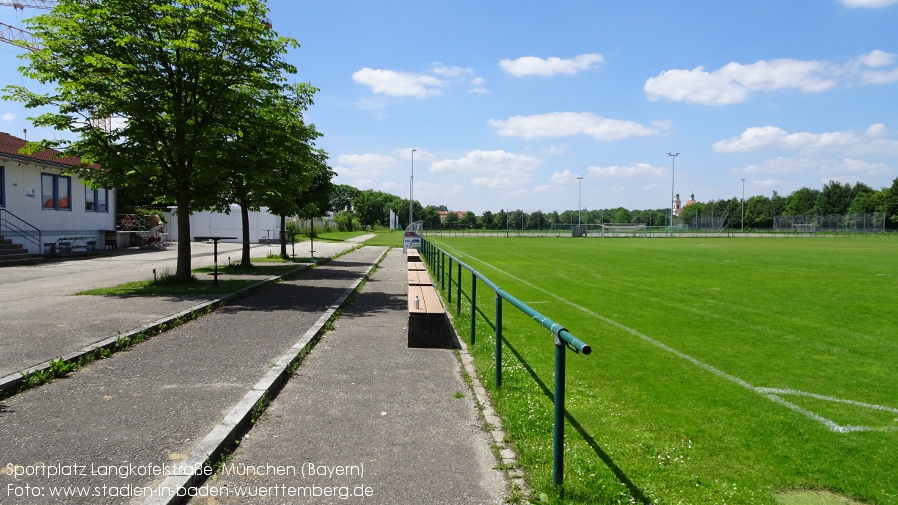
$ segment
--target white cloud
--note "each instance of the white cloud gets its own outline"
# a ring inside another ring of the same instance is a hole
[[[488,89],[485,86],[485,78],[477,77],[470,80],[468,93],[484,94],[489,93]]]
[[[565,170],[562,172],[557,172],[553,173],[551,179],[553,183],[564,183],[576,180],[576,179],[582,175],[575,174],[569,170]]]
[[[823,61],[806,61],[791,59],[762,60],[750,64],[730,63],[714,71],[708,71],[701,66],[691,70],[681,69],[666,70],[657,76],[646,80],[644,90],[648,98],[654,102],[660,99],[709,105],[722,105],[744,102],[751,94],[764,91],[797,90],[808,93],[825,91],[838,85],[861,84],[881,84],[898,80],[898,71],[895,54],[875,50],[842,64]]]
[[[4,113],[0,118],[4,121],[10,122],[15,120],[16,116],[14,113]]]
[[[840,0],[843,5],[850,8],[882,8],[898,4],[898,0]]]
[[[477,174],[479,175],[471,180],[471,185],[475,187],[496,188],[504,188],[516,186],[529,180],[530,174],[543,162],[538,158],[526,155],[509,153],[501,150],[492,151],[472,150],[462,158],[442,160],[432,163],[430,167],[430,172],[443,172]]]
[[[528,139],[572,136],[581,134],[592,136],[597,140],[606,141],[613,141],[635,136],[655,135],[670,127],[670,122],[654,122],[651,127],[630,121],[609,119],[592,113],[556,112],[551,113],[527,116],[515,116],[505,120],[489,120],[488,124],[495,129],[500,136],[516,136]]]
[[[881,154],[894,155],[898,154],[898,139],[890,138],[890,133],[884,124],[876,123],[867,128],[866,132],[860,133],[850,130],[844,131],[817,133],[801,132],[789,133],[781,128],[773,126],[753,127],[746,129],[740,136],[718,141],[712,145],[712,151],[724,153],[753,151],[763,149],[788,149],[800,152],[825,151],[834,151],[843,154]]]
[[[416,162],[425,162],[434,160],[435,156],[427,151],[422,149],[419,147],[409,147],[405,148],[397,148],[395,151],[399,159],[406,160],[411,160],[413,157]],[[415,149],[414,155],[412,155],[412,149]]]
[[[334,170],[341,176],[367,179],[380,176],[397,166],[397,159],[390,156],[379,154],[350,154],[338,156]]]
[[[445,66],[440,64],[436,64],[433,70],[434,74],[440,75],[449,78],[454,78],[468,76],[474,73],[474,69],[454,66]]]
[[[422,97],[441,94],[445,81],[430,75],[399,72],[391,70],[363,68],[352,75],[354,81],[367,86],[375,93],[393,96],[413,96]]]
[[[860,181],[890,172],[890,167],[883,163],[860,160],[846,157],[835,159],[821,159],[802,157],[798,158],[790,157],[777,157],[768,159],[756,164],[752,164],[740,169],[734,169],[730,172],[737,175],[746,175],[758,177],[763,176],[781,175],[798,176],[804,174],[809,174],[834,180],[856,180]]]
[[[444,65],[438,62],[433,64],[432,74],[422,73],[412,73],[383,69],[364,68],[354,73],[352,77],[355,82],[368,86],[373,93],[391,96],[405,96],[424,97],[442,94],[446,88],[455,83],[468,82],[470,93],[487,93],[483,78],[473,76],[475,72],[472,68]]]
[[[618,166],[616,165],[604,167],[598,166],[589,166],[588,171],[589,175],[601,178],[610,179],[649,178],[667,177],[668,170],[663,167],[656,167],[652,165],[644,163],[634,163],[626,166]]]
[[[604,59],[601,54],[582,54],[573,58],[567,59],[552,57],[545,59],[532,56],[521,57],[514,60],[506,59],[501,60],[499,64],[505,72],[518,77],[533,75],[549,76],[557,74],[573,74],[590,69],[604,62]]]

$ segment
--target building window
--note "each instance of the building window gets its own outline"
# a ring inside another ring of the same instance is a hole
[[[0,166],[0,207],[6,207],[5,200],[5,168],[2,166]]]
[[[44,173],[42,175],[42,200],[44,209],[67,210],[71,210],[71,177]]]
[[[104,188],[95,189],[85,186],[85,210],[88,212],[108,212],[108,190]]]

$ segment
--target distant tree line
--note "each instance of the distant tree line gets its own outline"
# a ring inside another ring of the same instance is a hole
[[[787,196],[782,196],[774,190],[770,197],[762,195],[752,196],[744,201],[745,228],[770,229],[776,216],[821,215],[842,215],[850,213],[885,213],[887,228],[898,228],[898,177],[891,186],[876,190],[861,182],[854,185],[831,181],[821,189],[804,187]],[[451,210],[442,221],[439,212],[449,210],[445,205],[421,206],[420,202],[414,201],[414,221],[422,221],[426,229],[546,229],[558,224],[640,223],[650,226],[664,226],[670,222],[670,209],[629,210],[623,207],[605,209],[525,212],[521,210],[484,211],[479,217],[469,210],[461,216]],[[391,194],[373,190],[361,190],[345,185],[339,185],[334,190],[331,207],[337,210],[335,218],[341,229],[356,229],[364,227],[385,227],[389,225],[389,213],[391,209],[399,216],[400,227],[408,225],[408,200]],[[696,217],[714,215],[722,217],[729,216],[730,227],[741,227],[743,200],[735,197],[694,203],[685,207],[679,217],[682,222],[689,222]]]

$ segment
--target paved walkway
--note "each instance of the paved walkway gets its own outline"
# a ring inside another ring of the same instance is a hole
[[[153,278],[154,268],[160,277],[164,272],[175,272],[177,245],[172,242],[166,251],[153,251],[130,249],[106,256],[47,263],[34,266],[0,268],[0,378],[17,373],[40,363],[68,354],[88,345],[180,312],[203,302],[214,300],[214,296],[107,297],[75,295],[80,291]],[[192,268],[213,265],[213,245],[195,241],[192,245]],[[218,248],[218,260],[220,265],[239,261],[242,244],[220,242]],[[329,257],[355,246],[355,242],[334,243],[315,241],[316,256]],[[251,256],[265,256],[271,251],[278,253],[278,245],[252,244]],[[299,243],[296,256],[308,256],[308,243]]]
[[[14,396],[0,403],[0,503],[144,503],[146,489],[177,489],[187,481],[175,475],[218,451],[252,416],[253,404],[288,374],[284,368],[318,333],[318,328],[386,250],[368,246],[294,278],[265,289],[130,349],[82,368],[67,377]],[[334,500],[282,498],[264,503],[501,503],[506,485],[490,452],[490,439],[480,428],[474,403],[463,382],[453,352],[444,350],[408,349],[405,345],[405,265],[402,253],[394,249],[353,304],[309,356],[232,458],[232,462],[299,471],[309,462],[335,469],[364,468],[365,473],[340,480],[325,477],[288,482],[268,476],[220,476],[208,485],[259,491],[261,482],[288,485],[356,493],[358,485],[367,497]],[[46,307],[40,322],[70,324],[69,314]],[[52,498],[50,492],[85,493],[81,497]],[[92,303],[83,312],[102,318]],[[146,304],[139,304],[133,311],[146,317]],[[252,501],[219,498],[219,503]],[[155,496],[148,503],[170,503]]]
[[[204,505],[235,503],[263,504],[274,503],[456,504],[502,504],[505,490],[504,478],[490,449],[491,441],[474,406],[469,387],[462,381],[459,362],[452,350],[407,348],[407,286],[406,259],[400,250],[392,250],[359,295],[305,361],[263,417],[249,433],[218,477],[205,486],[203,493],[223,496],[193,500]],[[237,497],[238,493],[257,493],[261,490],[274,490],[273,496]],[[317,498],[285,498],[288,494],[317,493]],[[258,475],[237,475],[246,468],[259,469]],[[307,474],[311,464],[317,475]]]

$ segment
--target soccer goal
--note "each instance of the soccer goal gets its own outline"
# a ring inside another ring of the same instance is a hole
[[[816,233],[816,223],[794,223],[793,226],[795,232],[800,233]]]
[[[606,223],[601,225],[602,227],[602,237],[647,237],[647,232],[646,234],[647,226],[643,223]]]

